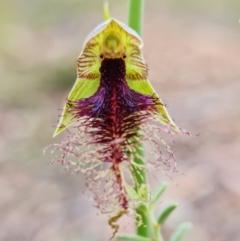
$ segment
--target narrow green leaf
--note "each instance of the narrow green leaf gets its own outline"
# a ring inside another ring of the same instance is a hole
[[[136,200],[140,198],[138,194],[137,193],[134,188],[130,187],[127,187],[126,189],[127,193],[131,199]]]
[[[164,225],[163,224],[169,216],[176,208],[177,206],[178,208],[178,203],[173,203],[171,204],[166,207],[165,208],[160,215],[157,221],[159,225],[160,226]]]
[[[139,190],[138,188],[138,193],[141,198],[144,199],[148,199],[148,195],[149,193],[147,185],[144,183],[143,182],[140,186]]]
[[[154,193],[152,197],[151,203],[154,204],[156,203],[165,190],[167,188],[168,184],[167,182],[162,182],[158,187]]]
[[[187,222],[180,224],[175,230],[171,236],[169,241],[181,241],[186,232],[190,229],[191,229],[192,225],[191,223]]]
[[[130,241],[152,241],[150,240],[152,239],[148,238],[138,235],[132,235],[122,234],[118,234],[116,237],[117,240]]]

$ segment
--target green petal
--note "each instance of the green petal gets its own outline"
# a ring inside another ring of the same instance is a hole
[[[89,97],[93,95],[97,90],[100,82],[98,78],[90,80],[86,79],[77,79],[68,97],[69,100],[74,101],[80,99]],[[74,117],[70,111],[70,107],[66,104],[65,105],[62,114],[61,119],[60,117],[59,123],[54,133],[53,137],[54,137],[67,128],[75,121]]]
[[[138,80],[129,80],[128,78],[127,82],[129,87],[130,88],[142,94],[155,96],[159,100],[157,106],[157,111],[156,113],[152,113],[154,117],[155,117],[163,124],[170,127],[171,128],[175,131],[178,132],[179,130],[175,123],[174,123],[172,119],[168,113],[163,103],[153,88],[148,80],[142,80],[144,79]]]

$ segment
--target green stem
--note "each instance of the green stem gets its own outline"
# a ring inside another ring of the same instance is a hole
[[[128,25],[133,29],[140,35],[142,34],[142,28],[143,16],[144,4],[144,0],[129,0],[129,10],[128,21]]]
[[[147,186],[145,169],[145,165],[143,160],[144,156],[143,146],[140,142],[137,151],[138,157],[135,156],[133,162],[143,167],[140,168],[136,167],[133,163],[131,166],[131,171],[135,181],[135,189],[137,193],[141,193],[140,192],[141,187],[146,186]],[[150,237],[149,218],[149,209],[146,204],[141,204],[136,210],[136,218],[137,216],[136,225],[136,234],[145,237]]]
[[[144,0],[129,0],[129,14],[128,25],[133,29],[140,35],[142,34],[142,28],[143,10]],[[135,189],[138,193],[139,188],[144,185],[147,186],[146,183],[146,176],[143,158],[144,160],[144,153],[142,144],[140,143],[137,149],[137,151],[138,157],[134,157],[134,162],[144,167],[142,168],[138,168],[134,165],[131,165],[131,170],[135,180]],[[137,219],[141,220],[137,220],[136,227],[136,233],[141,236],[146,237],[150,237],[149,230],[149,216],[148,209],[145,205],[141,205],[136,209]],[[140,226],[138,221],[142,223]]]

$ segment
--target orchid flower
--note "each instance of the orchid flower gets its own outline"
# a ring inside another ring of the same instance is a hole
[[[91,114],[94,115],[99,114],[104,106],[109,103],[109,98],[116,98],[116,94],[120,95],[122,98],[119,102],[120,105],[128,100],[125,107],[130,109],[131,105],[135,109],[129,112],[135,113],[144,110],[148,110],[149,114],[153,115],[162,123],[169,126],[173,129],[177,131],[178,129],[168,113],[162,102],[147,79],[148,72],[146,63],[142,56],[141,51],[143,43],[139,35],[133,30],[126,25],[114,19],[109,19],[92,31],[87,37],[83,46],[83,50],[78,59],[77,72],[78,77],[68,97],[68,101],[65,106],[58,126],[53,136],[55,136],[68,127],[80,117],[84,115],[89,115],[89,113],[81,113],[81,116],[77,115],[72,111],[71,104],[78,101],[80,106],[82,101],[89,102],[85,105],[93,103],[95,108]],[[138,106],[143,104],[142,108]]]
[[[83,45],[83,49],[77,61],[77,79],[66,101],[59,123],[55,131],[54,136],[65,130],[73,124],[76,129],[62,142],[55,145],[55,149],[62,151],[60,156],[55,157],[54,161],[61,161],[65,168],[72,173],[84,172],[86,179],[86,185],[92,192],[95,203],[102,213],[110,214],[109,223],[115,234],[118,229],[116,222],[123,214],[130,213],[131,208],[139,204],[139,199],[129,195],[128,190],[134,178],[131,174],[129,167],[132,162],[132,157],[137,155],[138,144],[143,141],[149,141],[151,146],[151,153],[156,161],[149,161],[150,166],[160,167],[162,163],[170,168],[169,159],[173,157],[170,147],[160,137],[161,131],[166,130],[171,133],[177,133],[181,132],[168,113],[165,106],[147,79],[148,71],[146,63],[141,52],[143,41],[135,31],[115,19],[109,19],[100,25],[89,34]],[[165,128],[159,127],[151,122],[164,124]],[[170,156],[166,157],[161,149],[163,147]],[[137,168],[141,168],[141,164]]]

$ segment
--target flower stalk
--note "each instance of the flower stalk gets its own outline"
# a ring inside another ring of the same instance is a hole
[[[128,23],[129,27],[130,27],[136,31],[141,37],[142,33],[142,26],[143,20],[144,4],[144,0],[129,0],[129,6],[128,19]]]
[[[144,8],[144,0],[129,0],[128,26],[134,29],[141,37],[142,33],[143,14]],[[142,168],[136,168],[135,164],[130,166],[132,174],[135,178],[135,190],[138,192],[136,193],[140,192],[138,191],[141,186],[146,186],[147,188],[147,183],[144,160],[144,155],[143,144],[139,143],[137,148],[137,152],[138,156],[135,156],[133,161],[137,164],[142,166]],[[149,237],[150,233],[149,220],[149,214],[145,204],[142,204],[136,209],[136,213],[137,219],[141,219],[141,220],[136,220],[136,231],[137,235],[144,237]],[[139,225],[139,221],[142,223]]]

